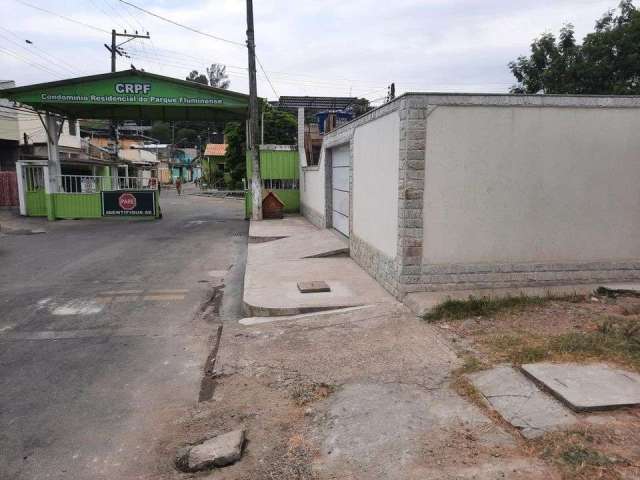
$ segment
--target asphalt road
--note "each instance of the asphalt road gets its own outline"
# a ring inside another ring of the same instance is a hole
[[[219,321],[239,318],[248,228],[240,200],[221,200],[188,195],[177,198],[174,191],[163,191],[161,201],[164,217],[161,221],[93,220],[42,222],[47,234],[0,236],[0,479],[113,479],[146,478],[147,467],[157,460],[157,445],[173,432],[177,419],[197,403],[203,387],[203,367],[212,349]],[[217,314],[203,316],[202,311],[219,287],[223,299]]]

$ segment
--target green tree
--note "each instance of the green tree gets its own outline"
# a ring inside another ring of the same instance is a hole
[[[150,136],[155,139],[162,143],[171,143],[171,131],[170,126],[167,122],[158,121],[154,122],[150,131]]]
[[[201,74],[196,70],[192,70],[186,78],[187,81],[190,81],[203,84],[208,86],[209,81],[206,75],[202,74]]]
[[[209,81],[209,85],[213,87],[224,89],[228,89],[230,85],[230,81],[226,72],[226,67],[225,65],[213,63],[211,66],[206,69]]]
[[[297,143],[297,118],[291,113],[274,109],[268,103],[264,102],[262,107],[264,114],[264,144],[293,145]]]
[[[595,31],[585,36],[581,46],[576,43],[573,26],[569,24],[564,27],[557,38],[551,33],[543,34],[531,44],[531,53],[530,57],[522,56],[508,65],[518,83],[511,89],[513,93],[590,94],[640,94],[640,13],[633,5],[631,0],[622,0],[617,10],[612,10],[603,15],[595,24]]]
[[[189,145],[193,145],[197,144],[199,131],[193,128],[179,128],[176,132],[175,140],[176,144],[179,144],[184,146]]]
[[[227,149],[225,157],[226,164],[230,171],[231,180],[228,186],[233,189],[243,188],[242,179],[246,177],[246,131],[244,122],[230,122],[226,126],[224,131],[227,143]],[[297,140],[297,119],[293,114],[277,110],[263,101],[264,120],[265,144],[294,145]]]
[[[246,165],[245,122],[231,122],[226,125],[224,132],[227,142],[227,150],[225,156],[225,161],[230,173],[230,181],[228,187],[232,189],[239,189],[243,188],[242,178],[246,178]]]
[[[357,98],[352,105],[353,112],[356,117],[360,116],[366,113],[372,109],[369,100],[365,98]]]

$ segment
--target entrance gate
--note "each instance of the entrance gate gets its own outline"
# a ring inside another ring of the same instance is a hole
[[[25,191],[26,214],[29,216],[47,216],[47,211],[45,187],[44,166],[25,165],[22,170],[23,174],[22,179]]]
[[[130,178],[127,172],[120,178],[114,164],[101,176],[83,176],[63,175],[58,142],[64,122],[80,118],[85,119],[191,121],[244,121],[248,115],[248,95],[131,69],[123,71],[1,90],[0,95],[21,105],[31,106],[41,119],[47,137],[48,159],[44,167],[25,160],[19,162],[18,187],[21,215],[45,216],[52,220],[59,218],[95,218],[103,215],[101,193],[110,190],[127,190],[131,192],[144,190],[156,190],[155,185],[144,185],[148,177]],[[137,211],[124,208],[124,213],[141,215],[154,210],[159,217],[159,210],[147,208]],[[139,198],[149,198],[148,191]],[[154,192],[155,204],[157,208],[157,192]]]

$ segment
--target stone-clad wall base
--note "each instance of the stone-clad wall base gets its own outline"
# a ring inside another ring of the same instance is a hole
[[[549,264],[519,264],[507,265],[503,264],[487,265],[422,265],[419,272],[411,272],[405,267],[400,279],[402,294],[424,291],[464,290],[488,288],[533,287],[540,287],[567,284],[584,284],[635,281],[640,280],[640,262],[610,263],[597,262],[595,263]]]
[[[398,278],[400,269],[399,265],[395,260],[388,257],[378,250],[356,236],[352,235],[350,239],[350,254],[353,259],[359,265],[374,278],[388,291],[395,297],[399,297],[400,293],[398,286]]]
[[[303,216],[311,223],[315,226],[319,228],[326,228],[326,220],[324,216],[313,209],[307,206],[301,202],[300,206],[300,210]]]

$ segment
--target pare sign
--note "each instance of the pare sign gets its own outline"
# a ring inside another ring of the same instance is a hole
[[[115,83],[115,89],[116,93],[121,94],[148,94],[151,89],[151,84],[147,83]]]

